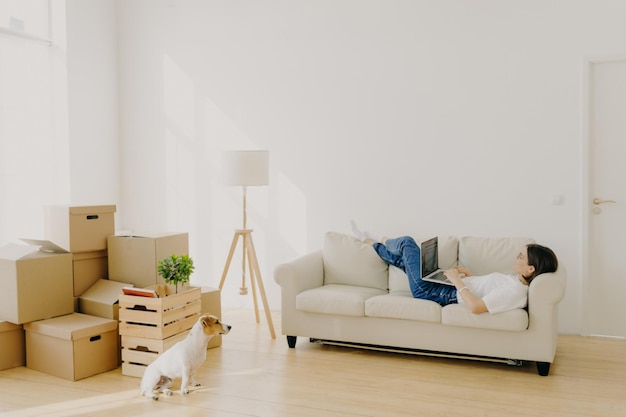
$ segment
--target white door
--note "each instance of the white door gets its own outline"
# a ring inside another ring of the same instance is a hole
[[[588,297],[585,321],[587,328],[586,334],[622,337],[626,337],[626,76],[626,60],[592,63],[589,68],[589,179],[588,200],[589,266],[585,284],[586,292],[582,297]]]

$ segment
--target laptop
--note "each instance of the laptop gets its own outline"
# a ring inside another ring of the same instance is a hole
[[[446,278],[442,269],[439,269],[438,262],[438,237],[434,237],[434,238],[424,241],[420,244],[421,252],[421,272],[422,280],[448,285],[455,285]]]

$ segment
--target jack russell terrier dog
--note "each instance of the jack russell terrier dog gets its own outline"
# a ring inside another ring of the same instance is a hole
[[[141,394],[158,401],[158,394],[153,391],[161,392],[169,396],[173,392],[168,388],[172,385],[173,379],[181,378],[181,394],[189,394],[189,386],[201,386],[193,377],[206,359],[207,345],[211,338],[217,335],[226,335],[230,330],[232,326],[221,323],[217,317],[206,314],[201,316],[192,328],[186,338],[177,343],[157,357],[145,370],[141,383]]]

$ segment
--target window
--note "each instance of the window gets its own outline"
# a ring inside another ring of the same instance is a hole
[[[51,41],[50,4],[49,0],[2,0],[0,6],[0,245],[24,237],[44,237],[43,205],[53,204],[69,195],[68,151],[66,128],[67,121],[59,114],[67,114],[63,109],[66,101],[55,91],[62,91],[58,83],[60,72],[64,72],[64,64],[59,64],[60,48]]]

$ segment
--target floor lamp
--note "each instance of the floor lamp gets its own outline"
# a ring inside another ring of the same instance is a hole
[[[241,186],[243,191],[243,228],[235,230],[234,235],[219,286],[220,291],[223,286],[240,236],[242,240],[242,280],[240,290],[241,295],[247,295],[246,278],[246,264],[247,262],[250,276],[250,282],[252,289],[256,322],[259,323],[259,313],[257,301],[257,285],[261,296],[270,332],[272,339],[276,338],[273,324],[252,237],[252,229],[247,229],[246,194],[248,186],[263,186],[269,184],[269,151],[225,151],[222,158],[224,179],[225,185]]]

